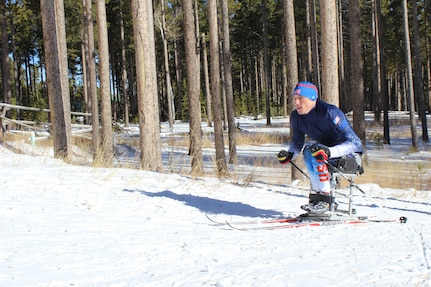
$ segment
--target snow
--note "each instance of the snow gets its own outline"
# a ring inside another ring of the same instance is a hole
[[[279,184],[262,181],[245,182],[231,179],[218,179],[210,176],[199,178],[170,173],[158,173],[129,168],[94,168],[87,164],[72,165],[53,158],[50,152],[41,154],[42,147],[33,148],[32,154],[14,154],[3,145],[0,149],[0,286],[254,286],[431,286],[431,192],[427,191],[384,188],[372,183],[358,184],[367,196],[355,191],[354,204],[359,214],[375,216],[384,220],[407,216],[407,223],[373,223],[362,225],[341,225],[272,230],[243,231],[216,224],[207,219],[206,215],[219,221],[235,221],[292,216],[301,214],[300,205],[307,202],[308,191],[303,185],[286,180]],[[266,148],[249,146],[242,149],[242,156],[273,150],[280,150],[279,145]],[[429,160],[429,151],[410,155],[416,160]],[[348,193],[349,189],[340,189],[340,193]],[[387,150],[379,156],[391,154]],[[340,199],[344,209],[346,200]]]

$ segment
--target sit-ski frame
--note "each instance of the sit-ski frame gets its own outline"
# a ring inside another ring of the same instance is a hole
[[[325,159],[325,163],[329,166],[328,167],[332,169],[331,176],[331,209],[330,207],[331,214],[331,218],[334,214],[334,196],[336,183],[336,176],[338,175],[342,177],[350,183],[350,194],[347,196],[349,203],[348,202],[349,207],[347,212],[350,217],[356,212],[353,208],[352,200],[353,196],[353,188],[355,188],[361,192],[365,196],[372,201],[378,206],[379,206],[372,197],[371,197],[363,190],[359,186],[354,183],[354,178],[359,174],[355,173],[343,173],[336,167]],[[294,167],[310,180],[310,177],[301,169],[297,165],[291,161],[292,166]],[[403,216],[399,217],[399,223],[407,223],[407,218]]]
[[[354,183],[354,178],[359,174],[355,173],[345,173],[341,172],[338,168],[333,165],[326,160],[324,161],[332,171],[331,174],[330,185],[331,183],[331,199],[330,210],[332,214],[335,211],[333,199],[335,198],[335,192],[337,181],[337,176],[341,176],[347,181],[349,182],[349,195],[345,196],[348,198],[348,208],[347,212],[349,216],[352,216],[355,212],[352,201],[353,195],[353,188],[358,189],[363,195],[368,196],[359,186]],[[309,175],[307,174],[293,162],[291,160],[290,164],[306,177],[310,179]]]

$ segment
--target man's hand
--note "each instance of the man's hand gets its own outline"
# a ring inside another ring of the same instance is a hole
[[[314,144],[310,147],[310,151],[313,156],[318,160],[325,161],[330,157],[330,151],[328,147],[324,145],[320,144]]]
[[[289,163],[292,159],[294,154],[292,152],[288,152],[284,150],[281,150],[278,154],[277,156],[279,161],[281,164],[285,164]]]

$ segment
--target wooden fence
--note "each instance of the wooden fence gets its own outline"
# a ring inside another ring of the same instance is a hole
[[[6,111],[12,109],[34,111],[41,112],[45,112],[49,113],[51,111],[49,109],[30,107],[1,103],[0,104],[0,124],[2,131],[2,137],[5,132],[18,133],[29,133],[34,136],[36,132],[44,132],[46,135],[34,139],[38,139],[47,138],[46,134],[50,134],[49,128],[51,125],[51,123],[47,123],[32,121],[20,120],[16,120],[6,117]],[[92,125],[76,124],[72,124],[72,135],[82,133],[91,132],[92,128]],[[71,112],[71,115],[79,116],[82,117],[87,116],[91,116],[91,113]],[[14,129],[6,128],[6,124],[12,125],[16,125],[20,129]]]

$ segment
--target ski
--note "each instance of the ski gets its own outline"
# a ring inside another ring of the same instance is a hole
[[[245,221],[247,220],[234,221],[230,222],[231,224],[240,225],[264,224],[283,223],[291,222],[295,222],[297,218],[295,217],[291,217],[293,218],[281,218],[267,219],[253,220]],[[216,224],[217,225],[227,225],[226,221],[219,221],[206,214],[207,219]]]
[[[274,222],[264,221],[264,224],[239,224],[226,221],[225,224],[233,229],[246,231],[249,230],[267,230],[286,229],[290,228],[311,227],[321,226],[342,225],[357,225],[371,223],[395,223],[397,222],[404,223],[408,220],[404,217],[400,217],[399,219],[376,219],[363,216],[359,217],[348,217],[344,218],[342,217],[338,218],[330,217],[320,217],[317,216],[313,217],[299,217],[287,218],[285,222],[281,221]]]
[[[277,223],[296,222],[300,218],[304,220],[304,216],[299,216],[297,217],[293,217],[275,218],[261,219],[251,220],[247,220],[229,221],[229,223],[237,225],[258,224],[268,224]],[[312,216],[312,215],[305,217],[306,218],[310,219],[311,218],[328,218],[331,216],[345,216],[350,215],[348,211],[342,210],[338,210],[333,213],[324,215],[316,215]],[[221,221],[213,218],[209,215],[205,214],[208,220],[216,224],[217,225],[226,225],[226,220]]]
[[[225,223],[233,229],[246,231],[249,230],[271,230],[282,229],[295,228],[306,227],[327,226],[331,225],[350,224],[355,224],[366,223],[366,221],[358,219],[352,220],[321,220],[323,221],[311,220],[304,221],[299,219],[286,223],[282,223],[275,225],[276,224],[271,225],[267,225],[263,226],[259,225],[250,226],[252,225],[244,226],[237,226],[228,222]]]

